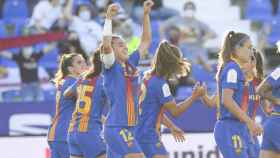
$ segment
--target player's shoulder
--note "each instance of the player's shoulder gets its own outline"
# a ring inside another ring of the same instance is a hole
[[[231,74],[236,73],[238,75],[240,75],[242,72],[240,67],[236,62],[232,61],[229,62],[224,65],[223,71],[222,69],[222,74],[224,74],[233,73]]]
[[[224,69],[225,70],[236,69],[234,70],[240,71],[241,70],[239,66],[236,62],[232,61],[229,61],[229,62],[225,64]]]
[[[280,78],[280,67],[277,67],[276,69],[271,72],[270,77],[274,79],[275,80],[279,80]]]

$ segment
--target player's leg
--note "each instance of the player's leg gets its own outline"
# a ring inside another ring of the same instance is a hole
[[[159,139],[158,142],[152,143],[143,143],[139,144],[146,158],[168,158],[168,153],[165,148],[161,141]]]
[[[68,147],[70,155],[70,158],[84,158],[83,155],[82,151],[77,141],[77,139],[76,134],[72,133],[68,135]]]
[[[134,138],[134,132],[132,128],[121,127],[115,128],[117,127],[105,127],[105,131],[104,133],[105,139],[109,149],[111,150],[118,155],[119,155],[126,158],[140,158],[144,157],[144,154],[143,154],[141,149],[138,144],[138,143]]]
[[[84,133],[78,133],[77,137],[77,141],[83,154],[84,158],[106,158],[106,146],[103,139],[100,136],[100,131],[98,130],[90,129],[90,130]]]
[[[273,151],[263,150],[261,150],[260,157],[261,158],[279,158],[280,157],[280,153],[277,153]]]

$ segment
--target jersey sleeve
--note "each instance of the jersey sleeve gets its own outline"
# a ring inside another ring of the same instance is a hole
[[[240,76],[242,75],[240,70],[235,67],[230,67],[226,69],[225,70],[222,75],[221,81],[221,85],[223,88],[236,89],[238,88],[238,84],[239,80],[241,80],[242,77]]]
[[[166,82],[162,82],[164,83],[159,83],[159,85],[156,94],[158,94],[158,99],[161,106],[162,106],[168,102],[173,101],[174,99],[171,93],[169,86]]]
[[[129,59],[129,63],[136,67],[139,65],[140,58],[140,54],[138,50],[134,51],[130,56]]]
[[[273,87],[279,88],[280,86],[280,67],[276,69],[271,73],[269,75],[267,78],[267,82]]]

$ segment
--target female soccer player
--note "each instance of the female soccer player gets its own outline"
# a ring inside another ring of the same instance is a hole
[[[170,92],[167,82],[168,79],[175,74],[181,74],[186,73],[188,63],[186,63],[180,55],[181,54],[179,50],[176,46],[172,45],[165,41],[160,43],[155,56],[154,61],[153,68],[148,72],[144,76],[144,80],[141,87],[141,94],[139,99],[140,103],[139,108],[140,114],[139,118],[139,122],[136,128],[136,138],[142,149],[144,153],[147,158],[167,158],[168,156],[167,152],[165,148],[161,142],[160,135],[160,126],[162,119],[165,110],[169,111],[173,116],[177,116],[184,112],[197,98],[203,94],[202,87],[196,87],[193,92],[191,97],[186,99],[186,100],[178,105],[178,107],[176,103]]]
[[[151,0],[146,0],[144,4],[143,35],[142,33],[141,42],[138,51],[134,52],[132,55],[128,56],[128,50],[123,39],[117,36],[112,36],[112,18],[117,12],[119,7],[115,4],[111,4],[108,8],[104,25],[102,54],[101,58],[105,68],[104,73],[104,82],[105,92],[111,104],[111,109],[109,112],[106,123],[104,135],[108,148],[108,153],[115,153],[107,156],[110,157],[115,158],[114,154],[127,158],[142,158],[144,156],[137,142],[134,138],[134,126],[136,126],[138,109],[137,107],[138,99],[137,95],[138,89],[138,75],[136,67],[138,65],[140,57],[145,56],[149,47],[151,41],[150,22],[149,14],[153,3]]]
[[[266,100],[260,100],[260,96],[256,94],[256,88],[263,79],[264,74],[263,67],[263,60],[261,55],[260,52],[256,51],[256,49],[253,49],[253,51],[250,57],[250,60],[247,67],[245,65],[242,70],[246,75],[246,77],[249,82],[248,92],[249,98],[248,104],[247,113],[251,119],[255,120],[257,109],[261,104],[263,109],[266,114],[270,114],[271,113],[271,109]],[[248,131],[248,139],[249,143],[248,146],[248,150],[249,158],[257,158],[259,157],[260,149],[259,141],[258,141],[257,137],[253,136],[252,137]],[[210,107],[212,107],[216,106],[217,100],[217,95],[214,95],[212,98],[208,97],[206,87],[205,88],[205,92],[203,97],[202,98],[203,102]]]
[[[261,147],[261,152],[260,157],[263,158],[279,158],[280,156],[280,67],[278,67],[264,79],[258,87],[257,89],[257,93],[262,97],[266,99],[271,102],[274,106],[273,107],[273,111],[267,121],[264,125],[264,129],[263,140]]]
[[[69,152],[67,144],[67,133],[72,114],[74,110],[75,100],[74,98],[64,98],[63,94],[67,87],[73,84],[76,80],[79,75],[86,70],[87,66],[84,59],[81,55],[75,53],[67,54],[62,55],[58,69],[54,80],[56,88],[56,103],[55,114],[53,118],[49,129],[48,136],[48,140],[51,151],[51,158],[69,158]]]
[[[98,50],[94,53],[94,57],[92,59],[92,68],[90,71],[86,72],[85,76],[81,78],[76,82],[69,88],[68,88],[64,94],[67,97],[71,97],[75,96],[77,98],[75,111],[72,116],[72,119],[70,123],[68,137],[68,144],[70,152],[71,158],[106,158],[106,147],[104,142],[101,136],[102,126],[101,119],[105,101],[104,102],[105,96],[103,89],[103,81],[102,76],[100,76],[102,65],[100,58],[100,51]]]
[[[261,54],[255,49],[253,49],[253,52],[250,58],[249,66],[247,71],[245,70],[246,77],[249,82],[249,88],[248,92],[249,96],[248,109],[248,113],[249,117],[253,119],[255,121],[257,109],[261,104],[265,113],[269,115],[271,113],[271,109],[267,101],[263,99],[261,99],[259,95],[256,94],[256,89],[257,87],[263,79],[264,78],[263,61]],[[259,158],[260,152],[260,145],[258,140],[256,136],[251,136],[249,132],[248,131],[249,142],[248,146],[248,150],[249,158]]]
[[[252,46],[249,36],[243,33],[236,33],[232,31],[227,34],[225,38],[222,49],[219,54],[219,63],[217,75],[217,83],[218,87],[217,98],[218,101],[217,106],[217,115],[218,121],[216,122],[214,132],[215,140],[224,158],[248,158],[248,137],[248,129],[253,136],[262,134],[262,128],[258,125],[247,115],[245,109],[248,105],[248,96],[247,91],[248,86],[245,81],[245,76],[242,70],[244,64],[249,63]]]

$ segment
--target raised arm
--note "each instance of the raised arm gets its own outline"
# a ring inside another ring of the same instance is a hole
[[[115,61],[115,55],[114,55],[111,43],[112,41],[112,17],[117,14],[118,10],[119,10],[119,6],[116,4],[110,4],[107,10],[105,22],[103,30],[103,36],[102,45],[101,49],[102,49],[101,53],[102,53],[101,59],[105,66],[105,68],[110,68],[113,64]]]
[[[66,6],[65,6],[63,11],[64,17],[64,18],[68,20],[72,20],[73,16],[72,11],[73,13],[73,0],[67,0],[67,2]]]
[[[152,0],[146,0],[144,3],[144,10],[143,25],[143,29],[141,39],[141,41],[138,49],[140,54],[142,58],[148,53],[148,49],[150,46],[152,38],[151,32],[150,15],[149,16],[152,7],[154,4]]]

